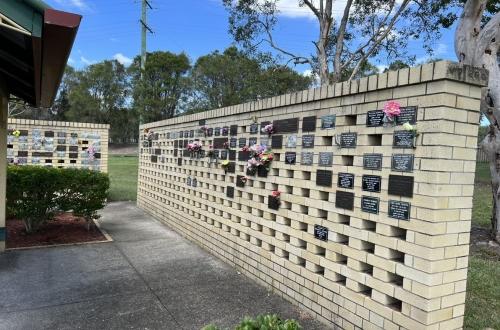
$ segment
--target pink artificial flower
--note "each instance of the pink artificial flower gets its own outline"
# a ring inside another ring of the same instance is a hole
[[[276,190],[274,191],[272,191],[272,196],[276,198],[280,197],[281,193],[280,191]]]
[[[400,105],[398,102],[394,101],[388,101],[385,105],[383,110],[385,114],[385,115],[391,119],[396,116],[399,116],[401,112]]]
[[[242,152],[246,152],[250,151],[250,148],[246,145],[242,147],[241,150]]]

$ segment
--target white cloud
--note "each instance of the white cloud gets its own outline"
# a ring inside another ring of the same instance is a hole
[[[82,57],[81,55],[80,60],[84,65],[92,65],[96,63],[96,61],[90,60],[86,58],[83,55]]]
[[[55,0],[57,3],[63,6],[72,7],[77,8],[81,10],[87,10],[90,8],[88,2],[87,4],[86,0]]]
[[[310,69],[306,69],[301,73],[304,77],[308,77],[312,78],[313,87],[314,86],[320,86],[320,77]]]
[[[125,66],[129,66],[133,61],[131,58],[127,57],[121,53],[118,53],[113,56],[113,59],[117,60],[120,63]]]
[[[75,64],[75,60],[70,57],[69,59],[68,57],[68,64],[72,65]]]
[[[378,65],[376,66],[379,72],[379,73],[383,73],[387,68],[388,70],[388,65]]]
[[[432,58],[438,58],[445,57],[445,59],[447,54],[448,56],[448,45],[444,43],[439,43],[434,49],[432,57],[428,55],[425,55],[416,59],[416,63],[417,65],[422,64],[426,62]]]

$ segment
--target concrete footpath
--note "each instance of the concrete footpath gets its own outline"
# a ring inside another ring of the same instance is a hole
[[[114,242],[71,246],[11,251],[0,255],[0,329],[179,329],[200,329],[211,322],[225,329],[232,329],[236,323],[246,315],[254,316],[261,313],[276,313],[285,318],[296,318],[305,329],[328,329],[323,325],[310,319],[307,314],[237,272],[232,268],[138,209],[133,202],[111,203],[103,212],[102,226],[113,238]]]

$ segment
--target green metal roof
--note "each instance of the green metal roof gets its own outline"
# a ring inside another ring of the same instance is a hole
[[[0,3],[0,12],[4,15],[18,24],[31,33],[35,37],[41,37],[43,22],[43,14],[46,9],[52,8],[40,0],[2,0]]]

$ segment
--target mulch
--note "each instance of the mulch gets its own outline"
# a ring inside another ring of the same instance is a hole
[[[86,222],[83,218],[76,217],[69,213],[63,213],[56,216],[53,220],[48,222],[41,226],[37,232],[30,234],[26,234],[24,224],[21,220],[15,219],[7,219],[6,232],[7,236],[6,240],[7,248],[33,247],[38,246],[50,246],[54,245],[103,241],[108,240],[105,236],[95,224],[91,224],[89,231]]]

